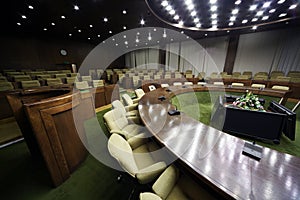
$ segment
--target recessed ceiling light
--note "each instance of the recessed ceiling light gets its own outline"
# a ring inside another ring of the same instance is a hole
[[[30,9],[34,9],[34,7],[30,5],[27,7]]]
[[[248,21],[249,20],[245,19],[241,22],[244,24],[248,22]]]
[[[67,18],[65,16],[61,16],[62,20],[63,19]]]
[[[191,16],[195,16],[197,14],[195,10],[194,9],[191,13]]]
[[[74,6],[74,10],[79,10],[79,6],[75,5]]]
[[[174,15],[175,14],[175,10],[173,9],[169,11],[170,16],[171,15]]]
[[[72,36],[71,32],[69,35],[70,36]]]
[[[178,24],[181,26],[183,26],[184,23],[181,19],[181,22],[180,20]]]
[[[216,19],[217,18],[217,14],[215,13],[211,15],[212,20],[213,19]]]
[[[123,29],[126,30],[128,28],[125,26],[123,26]]]
[[[54,26],[55,26],[55,23],[52,22],[51,25]]]
[[[141,19],[140,23],[141,25],[145,25],[145,23],[144,19]]]
[[[234,2],[236,3],[234,4],[239,5],[241,2],[241,0],[238,0]]]
[[[253,26],[252,29],[255,30],[257,29],[257,26]]]
[[[283,13],[278,16],[280,17],[284,17],[288,14],[287,13]]]
[[[249,9],[251,11],[256,10],[257,6],[258,5],[251,5]]]
[[[239,12],[239,9],[234,9],[233,11],[232,9],[232,14],[235,15]]]
[[[90,28],[94,27],[92,26],[94,25],[89,25]]]
[[[98,38],[100,38],[100,35],[97,35]]]
[[[175,15],[173,18],[173,19],[178,20],[179,19],[179,15]]]
[[[168,11],[172,10],[172,7],[173,6],[170,5],[166,6],[165,10],[166,9]]]
[[[21,26],[20,25],[22,24],[18,22],[17,25]]]
[[[215,5],[214,4],[211,8],[211,11],[216,11],[217,10],[217,6]]]
[[[187,9],[188,7],[188,10],[193,10],[195,6],[193,5],[195,4],[192,4],[188,5]]]
[[[254,22],[258,21],[258,18],[254,18],[250,21]]]
[[[262,17],[262,20],[266,20],[269,19],[269,16],[266,16]]]
[[[24,19],[28,18],[24,15],[20,16]]]
[[[123,14],[127,14],[127,11],[125,10],[122,11]]]
[[[79,30],[78,28],[78,32],[81,32],[80,28]]]
[[[271,4],[270,0],[269,2],[265,2],[263,5],[263,8],[266,8],[270,6]]]
[[[104,22],[108,22],[108,18],[104,17],[103,20]]]
[[[47,31],[47,28],[42,29],[45,31]]]
[[[231,22],[227,25],[232,26],[235,24],[232,22]]]
[[[297,4],[294,4],[290,6],[289,9],[295,9],[297,6]]]
[[[200,28],[201,26],[200,22],[199,24],[198,22],[196,25],[197,28]]]
[[[258,11],[256,15],[258,16],[262,16],[264,12],[265,11]]]
[[[276,3],[281,4],[285,2],[285,0],[280,0]]]
[[[268,12],[270,13],[274,13],[276,10],[277,9],[272,9]]]
[[[165,1],[162,1],[161,5],[164,7],[168,6],[168,1],[164,0]]]
[[[231,16],[230,19],[230,21],[235,21],[236,20],[236,16]]]
[[[109,31],[110,34],[112,34],[112,31]]]
[[[196,23],[199,22],[199,18],[195,18],[193,21]]]

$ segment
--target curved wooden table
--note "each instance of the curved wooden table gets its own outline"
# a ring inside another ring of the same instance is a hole
[[[142,120],[146,126],[160,144],[165,147],[178,158],[179,162],[199,179],[211,187],[227,199],[270,199],[274,200],[291,199],[299,199],[300,195],[300,158],[272,150],[264,147],[261,160],[257,161],[241,154],[245,141],[238,138],[217,130],[193,119],[184,113],[179,115],[171,116],[167,114],[168,110],[172,109],[170,102],[171,97],[175,94],[196,90],[201,91],[207,90],[207,88],[199,86],[195,86],[187,88],[183,88],[169,87],[174,92],[168,92],[163,87],[145,94],[143,98],[139,101],[139,110]],[[158,100],[158,96],[166,96],[166,100],[162,101]]]

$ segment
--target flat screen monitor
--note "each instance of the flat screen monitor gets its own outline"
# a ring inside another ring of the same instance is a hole
[[[289,139],[294,141],[295,139],[296,120],[296,113],[292,111],[284,106],[274,101],[271,101],[269,106],[268,109],[273,112],[284,114],[286,115],[286,119],[285,123],[283,127],[283,131],[282,131]]]

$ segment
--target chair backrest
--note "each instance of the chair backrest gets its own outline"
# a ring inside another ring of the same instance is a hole
[[[21,81],[21,85],[23,89],[27,89],[29,88],[40,87],[41,86],[39,81],[37,80],[34,80],[30,81]]]
[[[112,134],[109,139],[108,142],[108,150],[112,157],[114,157],[119,163],[123,169],[133,176],[138,172],[138,168],[135,161],[132,150],[128,142],[121,136],[117,134]]]
[[[153,85],[151,85],[148,87],[150,91],[156,90],[156,87]]]
[[[92,81],[93,87],[97,88],[95,87],[103,87],[104,85],[104,81],[102,80],[94,80]]]
[[[265,85],[263,84],[252,84],[251,87],[258,88],[265,88]]]
[[[184,82],[184,85],[193,85],[193,83],[191,82]]]
[[[92,81],[92,77],[90,76],[81,76],[81,80],[84,81]]]
[[[139,88],[140,89],[136,89],[135,92],[136,96],[139,98],[143,97],[145,94],[144,90]]]
[[[114,109],[109,111],[104,114],[103,117],[110,131],[111,130],[121,130],[126,126],[128,125],[128,121],[126,117],[122,111],[116,108]],[[131,134],[130,132],[129,134]]]
[[[0,91],[13,90],[14,88],[11,82],[3,81],[4,82],[0,82]]]
[[[79,82],[75,82],[75,87],[80,90],[84,90],[90,88],[90,87],[87,81],[83,81]]]
[[[169,87],[169,84],[165,83],[162,83],[161,86],[163,88]]]
[[[135,104],[133,102],[133,101],[129,95],[125,93],[125,94],[122,95],[122,99],[125,105],[128,106]]]
[[[152,187],[153,191],[159,196],[163,199],[167,199],[168,196],[176,184],[179,177],[179,171],[175,166],[171,165],[159,176],[159,177],[155,182]]]
[[[46,81],[48,86],[59,85],[59,84],[63,84],[61,79],[59,78],[47,78]]]
[[[174,82],[173,85],[176,86],[181,86],[183,84],[180,82]]]
[[[285,91],[289,90],[289,87],[287,86],[274,85],[273,84],[272,89],[279,90],[285,90]]]
[[[233,86],[237,86],[241,87],[244,86],[244,83],[233,82],[231,85]]]

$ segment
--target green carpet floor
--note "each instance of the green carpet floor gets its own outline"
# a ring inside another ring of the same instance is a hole
[[[196,92],[194,93],[186,93],[178,95],[172,99],[172,104],[176,105],[177,109],[187,114],[197,120],[208,125],[209,125],[211,116],[212,108],[213,110],[213,105],[216,101],[219,95],[223,94],[219,92]],[[300,108],[295,112],[297,113],[296,130],[296,140],[294,141],[289,140],[286,136],[282,135],[281,140],[279,145],[274,144],[269,142],[262,142],[258,141],[257,144],[276,150],[280,152],[286,153],[300,157]],[[279,101],[279,98],[277,98],[266,96],[262,96],[258,96],[265,99],[265,108],[266,110],[271,100]],[[290,109],[294,107],[295,103],[287,102],[286,107],[290,108]],[[230,94],[240,96],[240,93],[227,93]],[[242,139],[247,139],[246,137]]]

